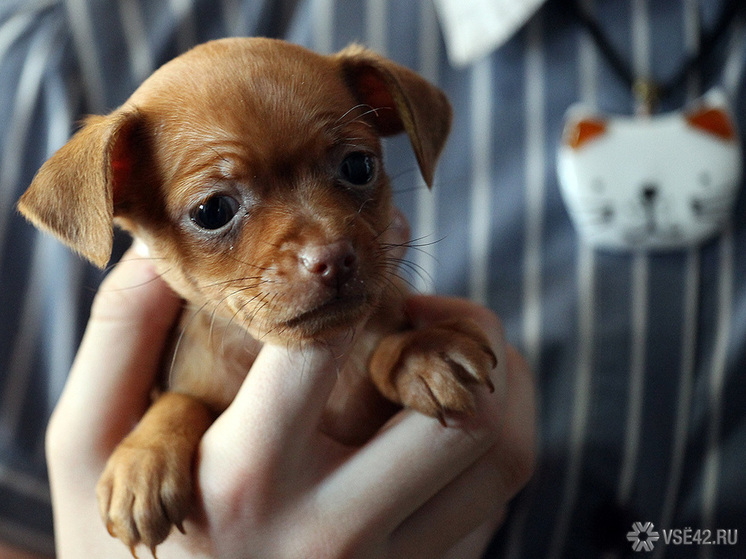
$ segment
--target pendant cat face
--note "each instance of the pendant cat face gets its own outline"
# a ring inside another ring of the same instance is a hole
[[[626,117],[601,115],[580,106],[571,107],[566,114],[562,141],[558,154],[558,169],[561,191],[570,216],[582,239],[596,248],[614,250],[670,250],[697,245],[720,232],[731,215],[740,182],[742,167],[741,147],[733,118],[724,94],[718,90],[713,90],[687,110],[650,117]]]

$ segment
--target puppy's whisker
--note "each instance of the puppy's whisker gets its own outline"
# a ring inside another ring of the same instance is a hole
[[[269,246],[273,248],[277,249],[281,248],[279,244],[272,243],[264,239],[258,239],[258,242],[267,246]]]
[[[392,259],[381,265],[387,272],[381,275],[385,277],[397,278],[416,291],[419,291],[410,277],[415,277],[419,278],[424,282],[434,283],[434,281],[431,275],[421,267],[412,262],[404,260],[396,261]],[[395,284],[393,279],[390,280]]]
[[[362,103],[356,105],[349,109],[334,122],[335,125],[340,125],[340,123],[345,124],[341,122],[349,115],[349,114],[358,109],[364,108],[368,108],[373,109],[370,105]]]
[[[403,248],[411,249],[432,257],[434,256],[425,250],[428,247],[433,246],[445,239],[445,236],[433,241],[423,242],[419,242],[423,237],[402,243],[382,243],[381,248],[386,251]]]
[[[173,377],[177,360],[182,343],[187,330],[193,325],[195,324],[196,317],[205,309],[208,304],[206,301],[198,308],[192,311],[191,315],[181,329],[177,338],[172,355],[168,373],[168,386],[172,386],[174,384]],[[188,307],[185,307],[183,312],[187,312]]]
[[[405,177],[416,173],[417,170],[416,167],[409,167],[389,176],[392,185],[401,179]],[[393,193],[405,192],[409,190],[416,190],[421,189],[426,185],[420,184],[415,187],[412,187],[407,190],[395,188],[393,188]],[[412,181],[408,181],[408,185],[409,183]]]
[[[348,125],[355,122],[361,122],[367,126],[372,127],[372,124],[362,119],[371,114],[378,116],[378,111],[387,109],[385,107],[375,108],[370,105],[364,104],[359,104],[348,110],[335,122],[334,131],[338,130],[344,126]],[[368,110],[358,114],[354,117],[346,121],[342,120],[353,111],[357,109],[365,108],[366,106]]]
[[[362,213],[366,205],[367,204],[373,200],[372,198],[368,198],[364,200],[363,201],[358,208],[357,213],[356,211],[357,215],[363,214]]]
[[[392,185],[392,192],[397,195],[418,191],[428,190],[427,184],[419,178],[413,182],[411,179],[407,181],[406,186],[397,186],[396,183],[401,179],[409,175],[416,174],[418,170],[416,167],[410,167],[393,174],[389,175]],[[442,183],[439,181],[434,181],[431,186],[433,189],[437,188],[439,189]]]
[[[214,336],[215,323],[217,319],[217,309],[220,303],[217,304],[211,311],[210,323],[208,331],[208,343],[211,348],[215,346],[213,344]],[[221,355],[222,353],[222,343],[221,345]]]
[[[224,352],[226,339],[228,333],[237,316],[244,315],[242,311],[256,299],[260,294],[255,295],[255,296],[248,299],[239,307],[231,314],[231,317],[223,330],[223,334],[221,342],[221,352]],[[236,326],[244,331],[244,342],[246,341],[246,337],[249,333],[242,323]]]
[[[426,185],[422,184],[423,185],[409,186],[411,187],[393,189],[393,192],[398,195],[405,194],[422,190],[426,189]]]
[[[110,272],[119,264],[126,264],[127,262],[131,262],[147,260],[155,261],[158,260],[166,260],[163,258],[148,256],[134,256],[124,260],[124,259],[109,263],[103,268],[102,273],[106,274]]]
[[[423,235],[423,236],[411,239],[406,242],[406,246],[410,248],[418,248],[430,246],[434,245],[443,241],[446,237],[446,235],[431,241],[423,242],[423,240],[428,238],[431,235]]]
[[[251,297],[247,299],[234,311],[233,316],[237,314],[242,312],[245,308],[253,303],[258,299],[264,296],[264,293],[260,291],[260,292]],[[244,290],[239,290],[232,293],[231,296],[237,295],[243,292]],[[246,288],[245,290],[249,290],[251,288]]]
[[[258,281],[257,283],[249,285],[233,291],[224,296],[222,299],[218,300],[213,309],[211,319],[211,333],[217,316],[220,305],[226,303],[230,298],[246,291],[255,289],[261,285],[264,281]],[[243,309],[247,305],[253,300],[250,298],[236,311],[232,313],[231,317],[224,330],[223,341],[225,337],[225,333],[229,328],[236,313]],[[230,305],[226,305],[230,310]],[[223,345],[221,341],[221,349]]]
[[[257,309],[255,309],[253,313],[249,314],[240,313],[244,307],[254,302],[258,299],[261,300],[266,297],[266,293],[257,293],[256,295],[248,300],[243,307],[237,310],[237,312],[233,315],[232,319],[241,314],[241,323],[237,326],[243,330],[243,346],[248,347],[254,345],[247,342],[248,338],[256,339],[250,334],[249,330],[253,322],[257,315]]]
[[[105,292],[121,292],[139,288],[148,285],[153,282],[163,278],[169,270],[157,274],[152,278],[148,280],[138,283],[117,288],[109,288],[99,289],[100,291]]]
[[[227,254],[226,256],[235,262],[244,266],[266,272],[269,268],[248,262],[241,259],[232,254]]]
[[[268,300],[263,301],[261,307],[260,305],[259,311],[266,307],[272,308],[276,299],[279,295],[276,293]],[[260,340],[265,338],[270,335],[274,333],[278,326],[276,326],[261,334]]]
[[[213,146],[208,143],[206,146],[209,149],[222,161],[227,164],[230,165],[230,161],[224,156]]]
[[[430,273],[420,265],[411,261],[403,260],[399,262],[398,261],[396,269],[394,272],[396,276],[405,281],[403,274],[405,270],[411,275],[418,278],[423,281],[431,284],[434,283],[434,279]],[[411,282],[406,282],[411,286]]]
[[[241,283],[249,281],[261,281],[263,276],[242,276],[244,277],[239,277],[221,281],[217,281],[209,283],[205,283],[201,284],[202,289],[203,288],[217,287],[224,286],[229,286],[235,283]]]
[[[367,116],[371,114],[378,116],[378,112],[381,110],[385,110],[387,108],[385,107],[375,108],[371,107],[369,110],[362,113],[357,116],[353,119],[348,122],[353,122],[360,121]]]
[[[157,272],[153,278],[143,282],[114,289],[105,290],[111,292],[115,292],[124,291],[141,287],[147,285],[156,280],[162,278],[172,270],[172,268],[167,269],[159,272]],[[105,274],[110,272],[116,265],[125,265],[130,262],[149,260],[151,261],[156,260],[166,260],[161,258],[143,257],[138,258],[129,258],[126,260],[115,263],[110,265],[105,268]]]
[[[380,288],[382,292],[386,292],[387,290],[391,290],[398,296],[403,297],[406,293],[398,283],[394,281],[394,278],[398,278],[406,284],[408,283],[406,279],[400,278],[397,273],[390,273],[384,274],[374,280],[376,286]]]
[[[386,225],[386,226],[377,233],[373,238],[373,240],[377,240],[383,235],[390,230],[393,226],[395,219],[392,218]],[[386,243],[383,245],[387,245],[391,243]]]
[[[392,262],[415,266],[422,268],[422,266],[407,258],[403,256],[399,257],[392,255],[388,253],[384,253],[384,260]],[[414,248],[416,251],[430,258],[437,263],[439,263],[438,259],[435,256],[423,249]]]
[[[246,326],[247,330],[250,328],[254,320],[258,317],[260,313],[269,303],[268,298],[267,300],[268,295],[265,291],[257,295],[259,302],[255,309],[254,313],[252,313]],[[274,294],[273,299],[278,295]]]
[[[240,289],[235,290],[229,293],[222,298],[217,301],[214,308],[212,312],[212,317],[211,322],[214,322],[216,313],[217,315],[218,308],[232,297],[244,291],[255,289],[263,283],[260,281],[256,283],[251,285],[245,286]]]

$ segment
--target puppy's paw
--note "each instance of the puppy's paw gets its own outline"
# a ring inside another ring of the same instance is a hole
[[[97,486],[97,495],[101,514],[109,533],[129,546],[134,556],[136,546],[141,543],[150,548],[154,555],[156,546],[165,540],[174,524],[183,532],[182,523],[190,509],[192,498],[192,485],[191,466],[194,448],[176,441],[149,442],[139,441],[137,437],[129,437],[120,444],[109,459]]]
[[[371,378],[385,397],[405,406],[437,418],[445,425],[445,413],[450,412],[473,413],[476,404],[472,388],[477,385],[484,385],[494,392],[494,387],[488,373],[497,366],[497,359],[490,347],[488,339],[476,323],[469,319],[456,319],[437,323],[424,329],[409,331],[388,336],[381,341],[370,360]]]

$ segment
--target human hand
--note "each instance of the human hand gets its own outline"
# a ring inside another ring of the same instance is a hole
[[[533,389],[528,368],[513,349],[505,346],[497,319],[490,312],[463,301],[418,296],[408,303],[409,316],[417,323],[427,323],[458,313],[471,315],[487,332],[500,363],[493,381],[497,388],[495,395],[478,388],[477,414],[473,417],[450,417],[447,429],[431,418],[403,410],[371,441],[359,449],[344,448],[316,429],[348,341],[335,347],[283,348],[265,346],[234,402],[203,437],[195,470],[198,492],[193,517],[185,524],[186,536],[175,532],[158,549],[158,557],[437,557],[463,539],[472,549],[460,548],[458,557],[478,556],[500,518],[506,503],[527,480],[533,465]],[[59,557],[129,557],[129,551],[101,528],[94,486],[111,451],[145,411],[166,339],[180,304],[146,263],[130,258],[110,274],[97,297],[89,327],[48,432],[48,453]]]

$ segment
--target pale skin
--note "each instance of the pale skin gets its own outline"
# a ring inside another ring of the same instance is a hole
[[[159,559],[194,557],[257,558],[393,558],[480,557],[502,518],[511,498],[526,484],[533,470],[535,451],[533,378],[522,357],[504,340],[499,320],[488,310],[463,300],[420,296],[406,302],[409,316],[416,325],[465,314],[476,320],[487,334],[500,363],[493,373],[494,393],[477,386],[477,411],[473,417],[447,416],[448,428],[433,418],[402,410],[369,442],[356,450],[342,445],[318,431],[319,420],[350,338],[329,344],[292,348],[265,345],[233,403],[208,430],[200,445],[194,473],[198,490],[193,513],[184,525],[186,535],[175,530],[157,549]],[[99,557],[130,559],[130,550],[106,532],[99,515],[95,485],[109,455],[146,409],[170,328],[176,319],[180,303],[147,261],[130,254],[108,276],[97,296],[86,334],[46,436],[58,558]],[[138,556],[147,557],[151,552],[140,546]]]

